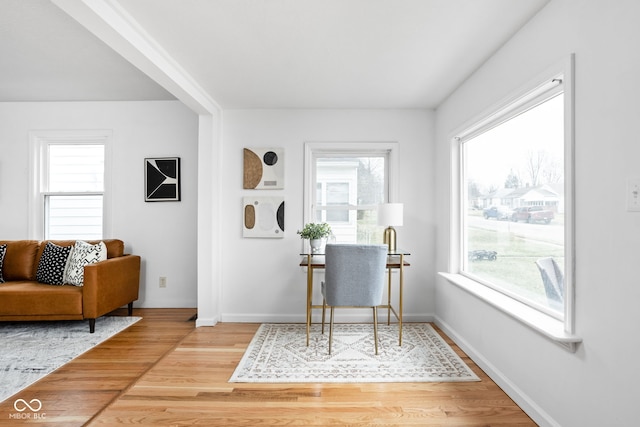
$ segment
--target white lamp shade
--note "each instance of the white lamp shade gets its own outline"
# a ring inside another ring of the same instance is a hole
[[[385,226],[403,226],[403,203],[386,203],[378,205],[378,224]]]

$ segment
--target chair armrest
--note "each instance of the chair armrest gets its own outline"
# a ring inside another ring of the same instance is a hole
[[[97,263],[84,266],[83,305],[83,318],[94,319],[132,302],[138,299],[140,275],[140,256],[134,255],[126,255],[119,257],[111,258]]]

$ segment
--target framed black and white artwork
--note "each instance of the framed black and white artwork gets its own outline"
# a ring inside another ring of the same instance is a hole
[[[172,201],[181,201],[180,180],[180,157],[166,157],[164,158],[145,158],[145,202]]]

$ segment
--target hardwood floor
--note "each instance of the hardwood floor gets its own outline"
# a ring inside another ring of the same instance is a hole
[[[143,320],[111,339],[81,356],[0,405],[0,425],[20,425],[21,421],[9,420],[15,398],[41,399],[46,418],[37,425],[66,426],[113,426],[127,424],[158,426],[274,426],[278,425],[299,426],[327,425],[350,426],[536,426],[534,422],[457,347],[439,331],[447,341],[480,378],[481,382],[463,383],[320,384],[247,384],[227,382],[259,325],[255,324],[219,324],[214,327],[195,328],[194,322],[189,320],[196,311],[181,309],[136,309],[133,314],[143,316]]]
[[[21,398],[27,401],[38,399],[43,403],[39,416],[45,415],[38,422],[38,426],[83,426],[121,394],[171,350],[196,327],[194,322],[189,320],[195,313],[195,309],[172,309],[166,310],[134,309],[134,315],[143,317],[143,319],[109,340],[92,349],[16,395],[0,403],[0,426],[13,426],[27,424],[28,418],[22,421],[16,420],[16,411],[13,406],[15,400]],[[127,315],[127,310],[123,309],[112,313],[116,315]]]

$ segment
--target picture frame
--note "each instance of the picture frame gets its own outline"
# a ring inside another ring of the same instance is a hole
[[[144,158],[145,190],[145,202],[156,202],[181,201],[181,184],[180,180],[181,168],[179,157],[154,157],[154,158]]]
[[[277,190],[284,189],[284,148],[243,148],[243,189],[268,190]]]
[[[243,237],[248,238],[284,238],[284,234],[285,226],[284,222],[285,212],[285,202],[284,197],[243,197]]]

